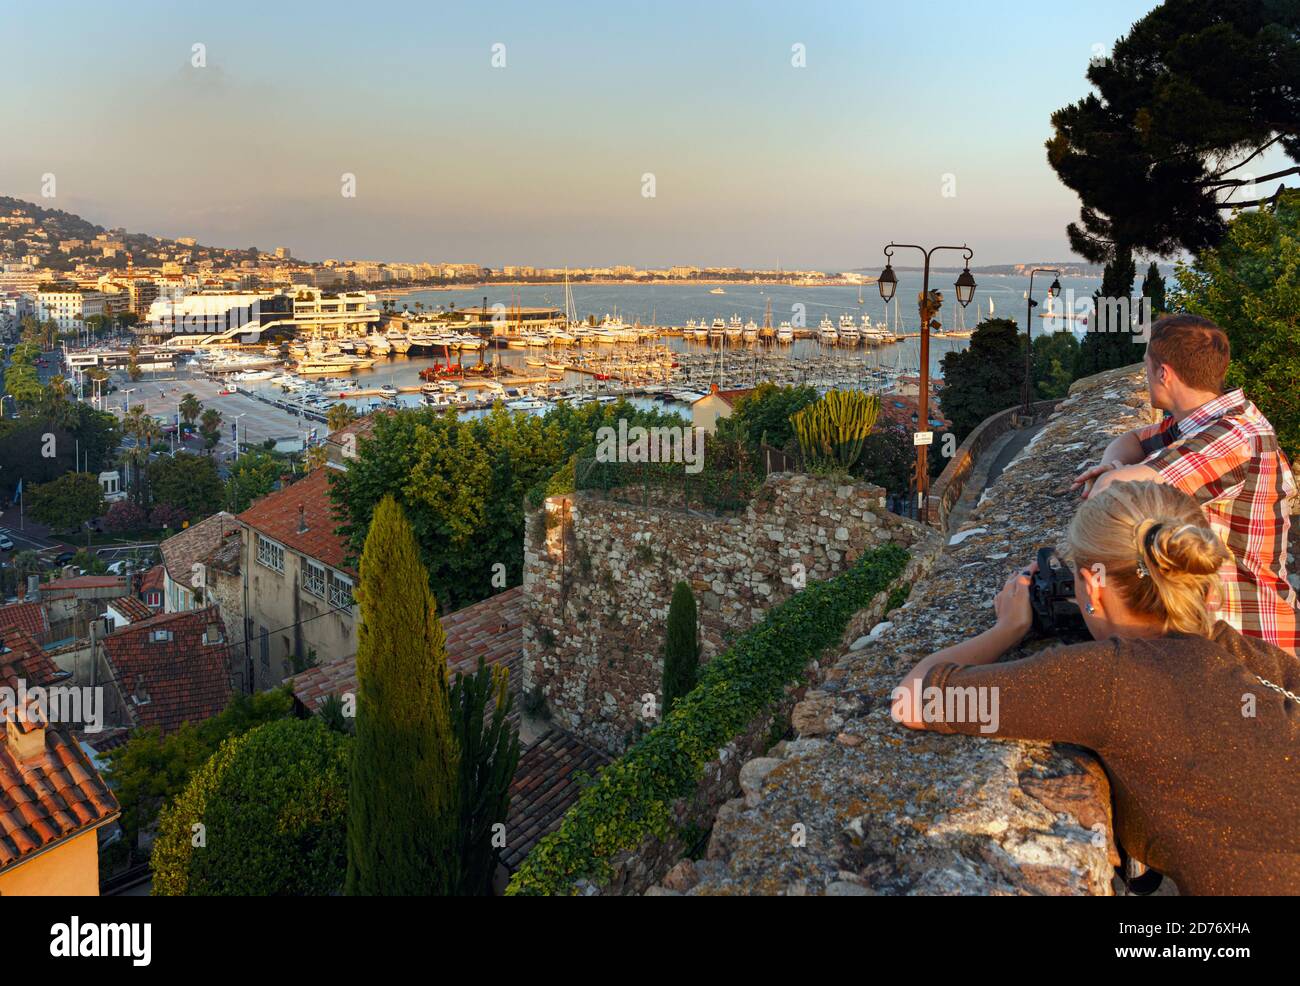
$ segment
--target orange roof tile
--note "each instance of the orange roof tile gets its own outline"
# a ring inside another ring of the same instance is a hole
[[[0,631],[12,627],[18,627],[39,640],[49,629],[48,619],[44,606],[38,601],[24,601],[0,607]]]
[[[0,741],[0,870],[24,862],[31,854],[116,817],[120,810],[117,801],[82,749],[57,730],[46,726],[44,753],[19,761],[7,741]]]
[[[204,634],[210,624],[221,628],[221,619],[216,606],[198,610],[157,615],[117,630],[104,638],[105,655],[130,716],[136,726],[158,726],[167,734],[186,722],[201,722],[223,711],[232,696],[228,643],[204,643]],[[171,640],[153,640],[154,630],[171,630]]]
[[[28,688],[48,685],[67,676],[66,672],[60,670],[52,659],[31,635],[16,626],[11,626],[0,631],[0,681],[15,689],[20,678]]]
[[[336,515],[329,493],[329,469],[322,466],[298,482],[262,497],[237,517],[240,522],[274,540],[336,569],[353,572],[346,563],[347,545],[343,537],[336,530],[343,520]],[[300,531],[299,506],[306,521],[306,531]]]

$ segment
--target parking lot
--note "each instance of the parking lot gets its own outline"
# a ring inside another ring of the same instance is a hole
[[[119,389],[105,398],[104,408],[120,416],[126,406],[144,405],[148,413],[169,425],[175,422],[178,412],[177,406],[186,393],[193,393],[205,409],[213,408],[221,414],[222,422],[219,452],[233,451],[233,425],[238,419],[239,439],[244,446],[260,444],[269,439],[279,442],[300,444],[306,434],[315,427],[318,437],[324,436],[324,424],[299,417],[263,401],[239,393],[219,395],[225,384],[204,377],[184,375],[160,376],[147,375],[133,382],[123,374],[114,374],[113,382]]]

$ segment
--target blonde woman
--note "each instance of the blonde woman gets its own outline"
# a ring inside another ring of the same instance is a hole
[[[1011,577],[995,600],[996,625],[980,635],[927,657],[905,676],[894,696],[894,718],[911,728],[1080,744],[1095,751],[1105,766],[1114,795],[1116,836],[1129,855],[1172,878],[1184,894],[1300,894],[1300,664],[1289,653],[1213,619],[1208,604],[1220,588],[1216,573],[1228,555],[1193,498],[1169,486],[1145,481],[1114,483],[1082,504],[1068,529],[1068,557],[1075,574],[1075,594],[1094,642],[1055,647],[1018,661],[993,663],[1022,640],[1031,626],[1030,568]],[[945,721],[961,704],[943,700],[956,694],[981,695],[982,707],[997,709],[996,723]]]

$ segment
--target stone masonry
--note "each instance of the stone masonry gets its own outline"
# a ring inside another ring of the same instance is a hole
[[[825,671],[792,710],[795,739],[783,741],[739,769],[740,796],[720,807],[704,860],[682,860],[649,894],[909,895],[914,894],[1110,894],[1117,853],[1113,841],[1107,778],[1090,752],[1069,746],[912,732],[892,722],[889,695],[904,671],[929,653],[965,638],[992,623],[992,599],[1012,569],[1029,562],[1037,545],[1058,543],[1079,499],[1068,487],[1077,471],[1096,462],[1113,436],[1153,419],[1140,366],[1078,380],[1042,429],[990,488],[904,605],[825,664]],[[1040,641],[1022,646],[1021,654],[1048,644]]]
[[[637,731],[646,694],[660,696],[666,615],[675,582],[686,579],[693,587],[699,608],[702,662],[720,653],[728,641],[760,620],[767,609],[789,597],[808,580],[823,580],[845,569],[869,549],[890,542],[909,547],[923,532],[915,523],[887,512],[880,487],[840,483],[806,474],[770,475],[750,505],[737,515],[721,517],[659,506],[634,505],[588,493],[550,497],[527,524],[523,583],[526,600],[523,675],[524,692],[539,692],[559,726],[614,754],[624,750]]]

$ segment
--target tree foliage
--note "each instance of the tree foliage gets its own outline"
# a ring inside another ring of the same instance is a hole
[[[174,456],[161,456],[148,464],[147,470],[149,490],[155,505],[166,505],[184,512],[190,518],[204,518],[220,509],[224,500],[225,490],[214,459],[209,456],[178,451]]]
[[[1263,150],[1276,146],[1294,162],[1300,155],[1300,9],[1298,4],[1273,0],[1167,0],[1136,23],[1115,45],[1110,58],[1093,60],[1086,75],[1096,92],[1052,114],[1053,136],[1047,143],[1047,158],[1064,184],[1080,195],[1080,220],[1067,228],[1072,249],[1096,263],[1111,260],[1118,248],[1169,256],[1182,250],[1196,253],[1219,242],[1225,232],[1226,203],[1246,201],[1237,192],[1252,185],[1247,169]],[[1288,166],[1255,180],[1284,178],[1300,169]]]
[[[482,896],[490,893],[500,853],[494,839],[507,820],[510,798],[510,790],[520,755],[519,737],[508,718],[514,700],[509,690],[509,670],[502,666],[485,667],[481,658],[475,674],[458,676],[450,691],[450,705],[459,757],[459,798],[460,808],[457,895]]]
[[[1014,319],[990,318],[978,324],[967,349],[947,352],[942,359],[943,380],[942,405],[944,414],[952,423],[952,429],[959,443],[988,416],[1021,403],[1024,377],[1025,343]]]
[[[340,891],[346,866],[347,780],[350,738],[327,728],[319,719],[289,719],[267,723],[226,741],[193,776],[182,793],[164,812],[152,856],[154,895],[327,895]]]
[[[522,580],[525,496],[542,490],[577,452],[594,448],[598,427],[616,427],[621,417],[631,425],[681,425],[679,417],[638,410],[625,402],[607,405],[591,404],[578,408],[560,407],[542,416],[510,412],[499,405],[482,418],[464,419],[425,408],[375,416],[371,435],[359,437],[356,454],[346,471],[331,472],[331,498],[337,506],[354,556],[361,551],[375,506],[389,494],[400,503],[414,531],[429,583],[441,604],[450,610],[488,597],[500,588],[492,584],[495,563],[504,564],[508,585]]]
[[[1132,254],[1127,248],[1120,248],[1105,266],[1100,290],[1093,296],[1094,312],[1081,346],[1075,370],[1076,377],[1083,377],[1107,370],[1140,362],[1145,355],[1145,346],[1134,332],[1130,319],[1138,314],[1128,303],[1119,308],[1105,300],[1131,299],[1136,269]]]
[[[781,386],[765,381],[736,400],[730,416],[718,419],[716,434],[719,440],[742,440],[752,455],[757,456],[763,443],[785,451],[795,451],[797,443],[791,417],[801,410],[817,401],[819,396],[815,388],[808,386]]]
[[[220,715],[199,723],[186,723],[166,737],[155,727],[135,731],[127,743],[111,752],[107,776],[122,808],[122,823],[129,845],[135,846],[138,834],[151,828],[160,808],[184,789],[193,771],[206,762],[225,739],[242,734],[257,725],[287,716],[292,708],[292,692],[286,687],[249,696],[240,693]]]
[[[1288,192],[1279,199],[1276,208],[1244,212],[1232,219],[1226,239],[1217,247],[1202,254],[1194,265],[1180,265],[1177,272],[1178,286],[1172,301],[1174,310],[1186,310],[1212,319],[1228,333],[1233,355],[1226,384],[1231,387],[1241,387],[1272,423],[1292,463],[1300,459],[1300,307],[1300,192]]]
[[[357,711],[350,775],[346,892],[350,895],[444,895],[454,891],[458,878],[456,855],[460,844],[458,783],[459,757],[451,716],[444,634],[436,614],[436,603],[421,567],[414,535],[396,500],[386,495],[376,507],[362,554],[356,598],[361,610],[357,649]]]
[[[86,472],[68,472],[47,483],[33,486],[26,495],[29,511],[34,519],[57,530],[79,531],[84,523],[101,515],[104,510],[102,490],[96,476]]]
[[[662,711],[665,716],[671,712],[676,703],[695,687],[699,666],[699,650],[697,606],[690,584],[679,580],[674,587],[668,612],[664,656],[662,694]]]

